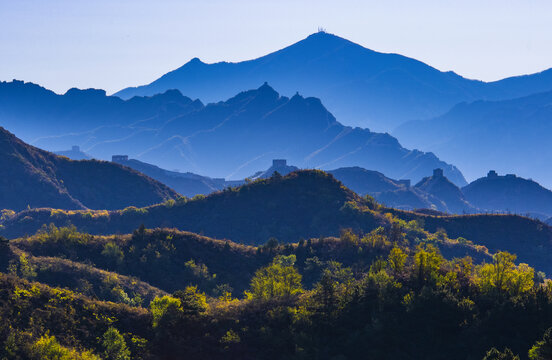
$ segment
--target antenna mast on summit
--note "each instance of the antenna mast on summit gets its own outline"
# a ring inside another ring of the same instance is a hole
[[[323,27],[318,27],[318,32],[321,33],[325,33],[326,31],[327,30]]]

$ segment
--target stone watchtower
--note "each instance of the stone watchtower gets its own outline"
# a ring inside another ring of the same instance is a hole
[[[433,170],[433,177],[438,178],[440,178],[444,176],[443,170],[442,168],[438,168]]]
[[[283,167],[287,166],[287,160],[283,159],[273,159],[273,163],[272,167]]]
[[[113,155],[112,158],[112,162],[123,162],[128,161],[128,155]]]

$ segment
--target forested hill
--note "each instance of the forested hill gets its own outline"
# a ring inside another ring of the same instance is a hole
[[[428,234],[415,223],[404,223],[390,216],[395,226],[375,230],[361,236],[351,231],[343,231],[339,238],[310,239],[283,245],[271,240],[258,248],[171,230],[138,228],[130,235],[96,236],[52,226],[33,236],[0,243],[0,333],[0,356],[9,359],[53,360],[164,359],[224,359],[267,360],[318,358],[358,359],[366,356],[377,359],[441,359],[464,360],[517,359],[513,354],[545,353],[549,347],[552,295],[548,280],[528,264],[517,264],[515,255],[500,251],[492,257],[480,247],[449,238],[441,232]],[[447,248],[465,250],[451,254]],[[548,358],[531,356],[531,360]]]
[[[417,220],[428,231],[437,232],[442,228],[452,239],[461,237],[478,245],[486,246],[493,251],[505,250],[517,253],[521,261],[528,262],[547,272],[552,272],[547,256],[552,240],[552,228],[539,221],[512,215],[485,215],[455,216],[427,215],[382,207],[369,198],[361,198],[346,188],[329,174],[319,171],[298,171],[284,177],[276,176],[212,194],[206,197],[202,196],[189,200],[183,198],[144,208],[131,207],[117,211],[70,211],[47,209],[28,210],[12,215],[4,214],[1,224],[0,234],[11,238],[32,234],[43,226],[52,223],[58,226],[73,224],[81,231],[96,234],[129,233],[143,224],[149,228],[170,227],[247,244],[263,244],[271,238],[286,243],[314,237],[338,236],[343,229],[350,228],[359,233],[367,233],[380,226],[388,228],[392,225],[386,213],[392,213],[406,221]]]
[[[382,215],[370,209],[374,204],[358,196],[328,174],[316,170],[296,172],[284,177],[275,176],[236,188],[229,188],[206,197],[198,196],[191,200],[183,198],[144,208],[130,207],[119,211],[103,212],[70,212],[62,210],[41,209],[24,211],[12,217],[7,217],[2,223],[4,227],[0,232],[6,236],[13,237],[33,233],[43,225],[51,223],[63,225],[69,222],[77,226],[80,230],[96,234],[128,233],[143,224],[148,228],[163,227],[173,227],[218,238],[225,238],[244,243],[261,244],[273,237],[285,242],[290,242],[302,238],[338,235],[342,228],[352,228],[359,231],[369,231],[386,222]]]
[[[0,208],[20,211],[25,208],[48,207],[70,209],[120,209],[131,205],[145,206],[161,202],[177,196],[176,192],[164,185],[131,169],[125,168],[117,164],[93,160],[74,161],[39,149],[26,144],[0,126],[0,166],[2,173],[0,180]]]

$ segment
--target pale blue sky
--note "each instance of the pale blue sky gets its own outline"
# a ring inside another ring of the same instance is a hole
[[[295,42],[314,32],[321,26],[328,31],[378,51],[400,53],[423,61],[441,70],[452,70],[467,77],[493,81],[507,76],[536,72],[552,67],[552,1],[538,0],[513,1],[509,0],[419,1],[404,0],[368,1],[230,0],[175,1],[109,0],[0,0],[0,80],[20,79],[35,82],[61,93],[72,87],[94,87],[113,92],[127,86],[147,83],[197,56],[206,62],[244,60],[260,56]]]

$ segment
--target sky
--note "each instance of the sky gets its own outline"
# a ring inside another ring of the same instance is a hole
[[[323,27],[327,31],[377,51],[397,53],[418,59],[443,71],[452,70],[465,77],[490,81],[510,76],[537,72],[552,67],[552,25],[550,19],[552,0],[470,0],[456,1],[442,0],[428,1],[394,0],[380,1],[334,0],[330,1],[272,0],[151,0],[0,0],[0,80],[8,81],[16,79],[34,82],[60,93],[72,87],[106,89],[109,94],[126,87],[145,84],[197,57],[205,62],[240,61],[258,57],[296,42]]]

